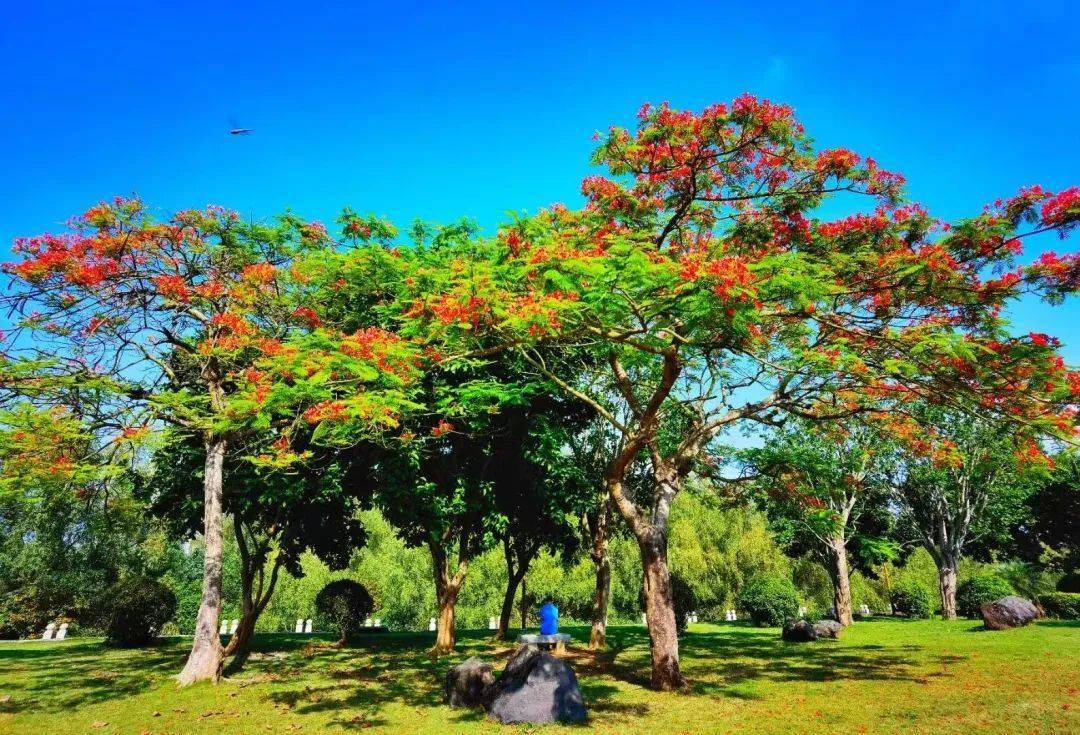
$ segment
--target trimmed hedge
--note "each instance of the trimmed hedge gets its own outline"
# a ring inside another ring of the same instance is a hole
[[[957,596],[957,610],[959,614],[971,618],[981,618],[981,605],[987,602],[991,602],[1016,593],[1011,584],[1003,578],[993,574],[984,574],[974,576],[959,585]]]
[[[930,589],[918,582],[906,582],[893,588],[890,597],[894,612],[913,618],[928,618],[932,615],[934,607],[934,596]]]
[[[339,632],[341,642],[346,640],[360,629],[364,620],[374,609],[374,601],[364,586],[352,580],[342,579],[327,584],[317,595],[315,601],[316,610],[321,620]]]
[[[760,577],[752,580],[745,586],[740,596],[740,607],[747,613],[754,625],[777,627],[782,626],[788,620],[798,616],[799,600],[796,589],[789,579],[777,577]]]
[[[120,647],[136,647],[148,645],[156,640],[163,626],[174,617],[177,604],[175,594],[158,580],[136,577],[129,577],[109,587],[106,596],[105,626],[106,643]]]
[[[1056,618],[1074,620],[1080,619],[1080,593],[1059,592],[1042,595],[1038,600],[1047,616]]]

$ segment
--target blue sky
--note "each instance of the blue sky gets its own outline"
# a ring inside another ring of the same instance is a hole
[[[386,4],[275,3],[25,3],[8,6],[0,30],[0,171],[0,242],[59,227],[68,216],[105,197],[135,192],[163,211],[215,202],[261,218],[289,207],[306,216],[330,220],[345,203],[405,223],[417,216],[441,221],[469,215],[491,230],[509,210],[530,210],[554,202],[577,203],[595,130],[633,122],[633,113],[645,100],[695,108],[748,91],[792,104],[809,131],[823,146],[846,145],[908,175],[910,195],[946,218],[978,212],[984,203],[1036,181],[1053,190],[1080,183],[1080,13],[1065,2],[946,4],[796,3],[698,3]],[[1068,362],[1080,364],[1080,309],[1075,301],[1057,308],[1026,302],[1013,311],[1018,331],[1047,331],[1065,339]],[[1034,245],[1066,252],[1080,247],[1077,237],[1070,242],[1040,241]],[[227,135],[233,124],[256,128],[250,138]]]

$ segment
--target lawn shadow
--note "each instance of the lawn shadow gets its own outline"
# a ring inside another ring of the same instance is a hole
[[[9,691],[13,698],[0,706],[0,711],[8,712],[35,711],[51,712],[70,711],[85,705],[134,696],[177,673],[183,665],[189,644],[165,642],[159,645],[135,649],[116,649],[107,647],[99,640],[73,640],[60,643],[29,643],[0,647],[0,678],[17,682]]]
[[[755,682],[823,682],[847,680],[872,681],[908,681],[925,683],[926,678],[946,675],[938,673],[928,675],[917,673],[916,667],[930,663],[951,663],[958,659],[954,656],[927,657],[918,655],[926,649],[916,644],[883,645],[879,644],[850,644],[845,641],[824,640],[811,643],[791,643],[782,641],[774,629],[732,628],[713,632],[687,633],[680,641],[684,673],[690,681],[689,693],[754,698],[739,686]]]

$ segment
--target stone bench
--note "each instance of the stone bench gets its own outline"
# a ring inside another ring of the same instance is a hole
[[[572,636],[568,634],[554,634],[550,635],[536,634],[523,634],[518,636],[518,643],[525,645],[532,644],[543,650],[551,651],[552,649],[557,654],[564,654],[566,649],[566,644],[572,640]]]

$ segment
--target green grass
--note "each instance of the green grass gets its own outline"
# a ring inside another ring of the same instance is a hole
[[[871,734],[1080,733],[1080,624],[1046,621],[1016,631],[989,632],[973,621],[879,621],[857,622],[841,640],[798,645],[781,643],[775,629],[756,629],[740,625],[695,625],[682,641],[682,662],[691,687],[681,693],[656,693],[642,686],[648,674],[648,642],[640,626],[612,630],[613,651],[598,658],[573,647],[570,654],[591,712],[588,726],[574,728],[548,727],[543,732],[654,733],[816,733]],[[180,669],[188,644],[180,641],[142,650],[111,650],[92,640],[0,644],[0,733],[186,734],[369,732],[432,734],[518,732],[537,729],[503,727],[485,720],[482,712],[451,710],[442,703],[440,684],[445,668],[471,654],[503,659],[511,649],[492,645],[481,632],[462,635],[458,655],[433,661],[424,654],[430,634],[373,636],[348,649],[325,648],[300,635],[260,636],[251,659],[216,686],[200,685],[180,690],[169,677]]]

